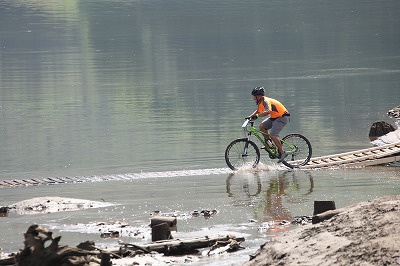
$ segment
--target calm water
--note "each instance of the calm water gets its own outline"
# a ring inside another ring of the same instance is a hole
[[[228,143],[242,134],[240,126],[243,118],[256,109],[249,92],[254,86],[263,85],[270,96],[281,100],[292,113],[291,121],[282,133],[299,132],[310,138],[316,156],[370,147],[368,132],[373,122],[380,120],[392,121],[386,115],[386,111],[400,104],[400,33],[400,2],[395,0],[379,1],[360,0],[352,1],[200,1],[196,0],[174,1],[58,1],[0,0],[0,179],[75,176],[93,177],[112,176],[135,177],[128,181],[99,182],[30,188],[2,190],[0,198],[3,205],[42,195],[58,195],[97,200],[101,198],[121,205],[109,212],[83,211],[75,215],[62,213],[31,217],[11,217],[0,220],[3,232],[0,245],[5,251],[21,248],[22,238],[9,244],[14,232],[23,232],[31,222],[74,223],[117,218],[139,223],[148,220],[148,212],[156,208],[167,211],[189,211],[202,208],[216,208],[222,212],[211,220],[184,221],[182,232],[195,231],[199,228],[234,228],[250,219],[267,221],[278,217],[311,214],[314,199],[334,199],[341,206],[387,194],[398,194],[400,172],[396,167],[287,173],[264,157],[262,169],[256,174],[248,170],[231,175],[224,162],[223,153]],[[249,243],[266,240],[256,230],[257,224],[244,226],[243,232],[251,235]],[[77,236],[64,239],[76,243]]]

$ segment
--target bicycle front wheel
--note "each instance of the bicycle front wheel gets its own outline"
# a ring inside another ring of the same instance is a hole
[[[259,149],[255,143],[245,138],[241,139],[237,139],[231,142],[227,147],[225,153],[225,158],[226,162],[230,169],[237,170],[241,167],[246,166],[250,166],[254,168],[259,163],[260,157],[260,153]]]
[[[282,145],[285,152],[289,154],[282,163],[290,168],[297,168],[301,166],[306,165],[309,161],[312,155],[312,148],[310,143],[307,138],[300,134],[289,134],[282,139]]]

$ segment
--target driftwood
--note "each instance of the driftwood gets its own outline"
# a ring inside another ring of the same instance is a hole
[[[244,241],[243,237],[235,238],[237,237],[228,235],[223,237],[215,236],[217,237],[207,237],[187,239],[179,239],[158,241],[143,245],[123,244],[125,249],[133,251],[139,250],[144,251],[149,253],[152,252],[164,253],[166,255],[185,254],[193,252],[198,249],[203,248],[211,247],[219,243],[233,244],[232,240],[235,240],[237,244],[239,244]]]
[[[83,249],[84,245],[80,247],[59,246],[60,236],[53,238],[52,233],[36,224],[30,226],[24,236],[25,239],[24,244],[24,249],[13,257],[1,260],[0,261],[0,265],[36,266],[77,266],[92,265],[111,266],[110,256],[105,255],[100,251],[93,247],[87,249]],[[50,242],[49,246],[46,242]]]
[[[333,201],[314,201],[314,210],[313,215],[315,215],[331,210],[335,210],[336,208],[335,202]]]
[[[321,222],[329,219],[335,216],[343,211],[343,209],[338,209],[334,210],[330,210],[319,214],[314,215],[312,218],[312,224],[320,223]]]
[[[60,236],[53,238],[52,232],[35,224],[30,226],[24,236],[24,249],[8,258],[4,259],[0,259],[0,266],[97,266],[112,266],[111,258],[133,257],[137,255],[156,252],[168,255],[176,255],[192,253],[201,248],[211,248],[207,255],[215,254],[225,252],[232,252],[242,248],[239,244],[245,240],[242,236],[238,238],[229,235],[222,237],[207,237],[187,239],[179,239],[158,241],[143,245],[139,245],[126,243],[121,243],[120,249],[104,251],[96,247],[94,242],[90,241],[83,242],[76,247],[64,246],[59,246]]]

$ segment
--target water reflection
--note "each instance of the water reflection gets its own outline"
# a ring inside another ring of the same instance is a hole
[[[268,179],[266,179],[265,173],[246,173],[246,175],[230,174],[226,180],[226,190],[228,197],[232,198],[233,206],[243,206],[252,208],[254,215],[254,219],[264,222],[273,221],[291,221],[293,216],[289,208],[292,205],[297,205],[309,201],[310,196],[313,192],[314,186],[314,181],[310,172],[302,171],[279,171],[275,177],[268,173]]]

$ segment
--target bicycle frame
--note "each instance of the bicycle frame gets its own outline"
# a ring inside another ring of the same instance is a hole
[[[266,142],[265,144],[264,138],[265,140],[264,136],[268,137],[270,135],[268,134],[255,128],[254,125],[254,121],[252,120],[246,119],[242,126],[242,127],[246,133],[247,137],[245,137],[249,140],[250,140],[250,136],[253,135],[264,145],[265,149],[271,156],[276,157],[277,155],[277,151],[276,146],[274,143],[272,150]],[[250,123],[250,127],[249,128],[247,127],[248,123]]]
[[[247,139],[250,140],[250,136],[253,135],[264,145],[265,149],[269,154],[272,158],[276,158],[278,156],[278,152],[277,148],[275,144],[273,144],[273,148],[270,148],[264,140],[264,136],[268,137],[270,135],[269,134],[255,128],[254,125],[254,121],[252,120],[246,119],[242,126],[243,129],[244,127],[244,131],[247,132]],[[287,148],[288,148],[290,149],[285,152],[294,153],[297,151],[297,147],[281,139],[280,138],[281,143]],[[250,122],[250,126],[249,128],[247,127]]]

